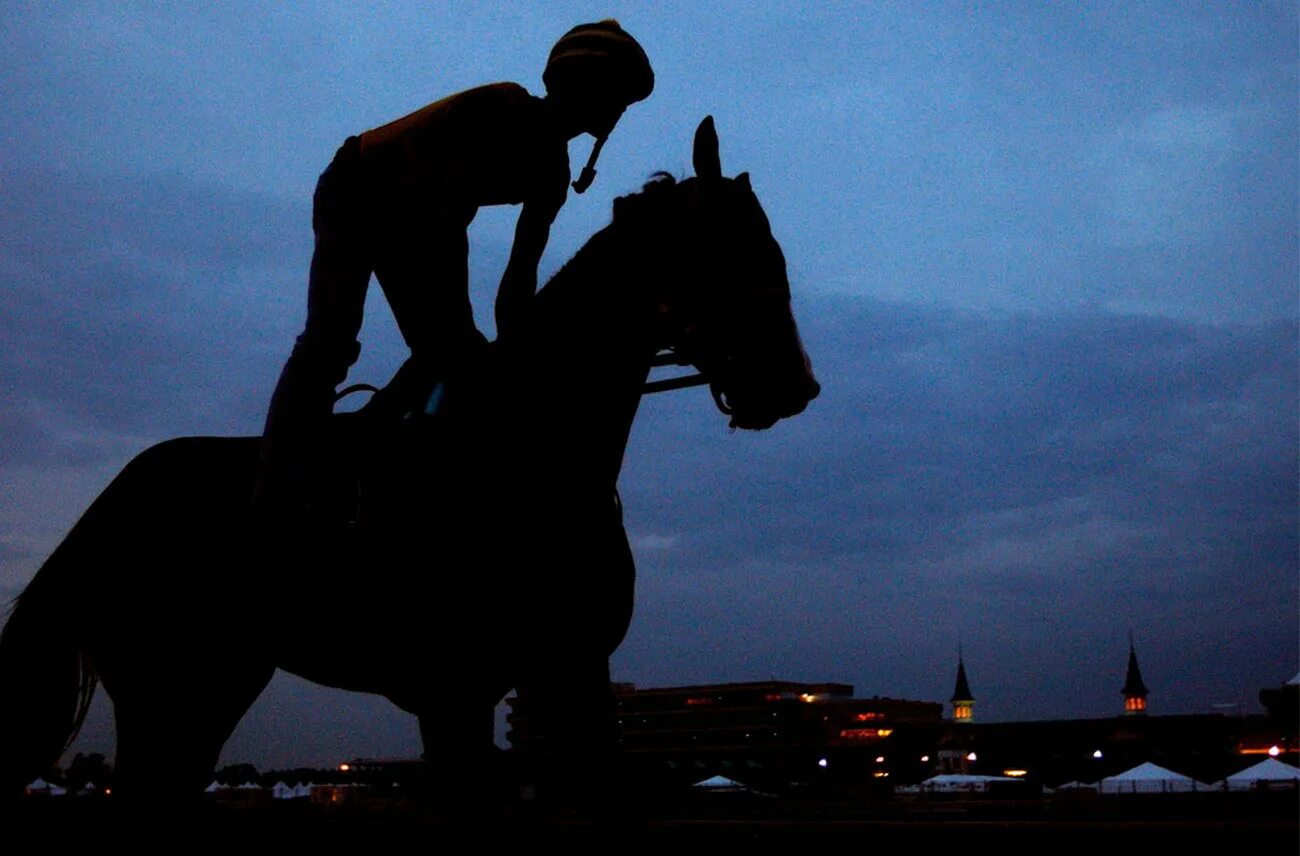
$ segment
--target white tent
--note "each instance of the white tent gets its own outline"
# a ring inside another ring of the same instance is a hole
[[[1214,786],[1198,782],[1191,778],[1166,769],[1152,763],[1147,762],[1120,774],[1104,778],[1098,783],[1100,792],[1104,794],[1137,793],[1177,793],[1218,790]]]
[[[295,796],[293,788],[283,781],[278,781],[271,787],[273,799],[291,799]]]
[[[1081,781],[1071,781],[1062,784],[1053,789],[1048,789],[1049,792],[1072,791],[1089,791],[1096,792],[1098,789],[1098,783],[1085,783]]]
[[[707,779],[694,783],[693,787],[716,792],[727,791],[740,791],[747,790],[746,786],[739,782],[720,775],[716,775]]]
[[[294,798],[309,798],[311,794],[311,790],[314,786],[314,783],[310,782],[304,784],[300,782],[293,787],[293,794]]]
[[[991,783],[1015,783],[1023,780],[1012,777],[966,774],[939,774],[923,781],[918,787],[919,791],[941,793],[955,793],[959,792],[974,793],[986,793]]]
[[[217,780],[214,780],[205,788],[204,792],[208,794],[213,794],[228,787],[219,783]]]
[[[1226,778],[1225,782],[1228,790],[1248,790],[1256,788],[1279,787],[1300,787],[1300,769],[1273,758],[1269,758]]]
[[[25,787],[26,795],[60,796],[64,796],[67,792],[65,788],[49,783],[42,778],[38,778]]]

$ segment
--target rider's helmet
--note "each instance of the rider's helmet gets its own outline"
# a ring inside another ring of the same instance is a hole
[[[582,193],[595,177],[594,166],[602,146],[624,108],[649,96],[654,87],[654,73],[641,45],[612,18],[575,27],[559,39],[551,51],[542,77],[548,93],[590,105],[605,116],[605,125],[592,129],[597,139],[589,160],[574,186],[575,192]]]
[[[616,97],[625,107],[651,95],[654,84],[654,75],[646,54],[638,42],[613,19],[606,19],[598,22],[579,25],[562,36],[551,50],[542,78],[548,92],[562,92],[579,96],[600,93]]]

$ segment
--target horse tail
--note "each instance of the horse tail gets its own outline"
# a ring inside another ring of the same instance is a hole
[[[20,795],[25,785],[48,771],[72,743],[84,721],[99,679],[89,658],[68,628],[69,586],[61,549],[55,551],[25,590],[9,606],[9,616],[0,635],[0,801]]]

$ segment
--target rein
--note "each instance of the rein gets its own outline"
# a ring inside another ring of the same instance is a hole
[[[708,379],[701,373],[697,372],[690,375],[647,382],[642,389],[643,394],[650,394],[709,384]],[[656,355],[651,362],[651,367],[658,367],[670,365],[684,365],[672,350],[667,350]]]

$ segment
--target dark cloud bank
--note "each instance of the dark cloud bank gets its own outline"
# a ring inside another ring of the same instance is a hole
[[[946,700],[961,640],[983,719],[1110,714],[1116,711],[1129,629],[1135,633],[1156,712],[1199,711],[1290,678],[1297,666],[1297,324],[1292,320],[1254,325],[1218,325],[1135,315],[998,313],[803,294],[796,306],[824,392],[805,414],[763,434],[730,433],[706,394],[696,389],[646,400],[628,452],[622,492],[640,567],[638,611],[630,637],[615,659],[617,678],[645,684],[775,678],[851,681],[861,693]],[[0,269],[7,310],[0,318],[1,478],[11,482],[22,467],[83,467],[123,461],[150,442],[175,434],[256,432],[276,372],[299,322],[308,239],[304,209],[160,179],[93,182],[54,174],[5,177]],[[340,753],[414,752],[414,727],[384,705],[279,678],[236,736],[226,755],[273,762],[324,761]],[[17,512],[0,534],[0,580],[12,590],[37,564]],[[390,333],[379,333],[366,346],[395,357],[401,349]],[[105,742],[102,718],[85,739]]]

